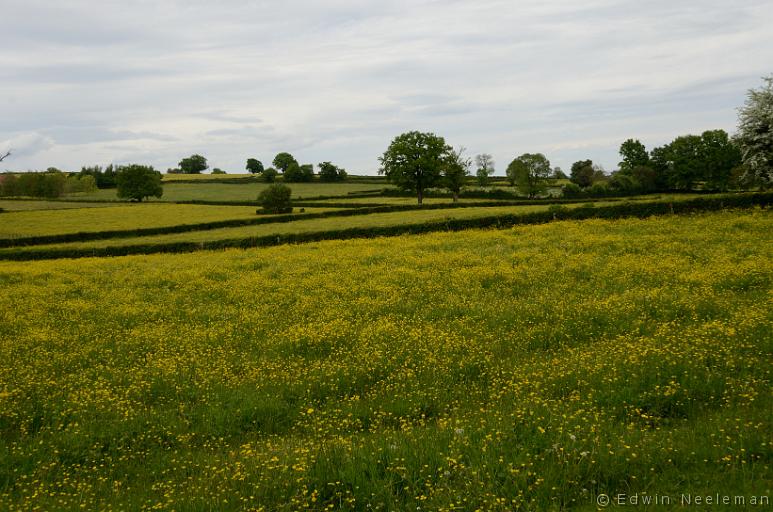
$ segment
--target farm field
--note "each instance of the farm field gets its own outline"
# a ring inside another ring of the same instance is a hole
[[[29,200],[4,200],[0,199],[0,208],[9,211],[53,210],[82,208],[103,207],[107,207],[112,206],[108,203],[102,203],[90,201],[79,202],[61,201]]]
[[[209,183],[205,181],[201,183],[168,183],[164,185],[162,198],[150,198],[149,202],[166,202],[199,200],[218,201],[256,201],[258,194],[269,185],[265,183]],[[344,182],[346,183],[294,183],[290,185],[293,193],[294,198],[309,198],[321,196],[344,196],[350,193],[356,193],[366,191],[377,191],[391,187],[386,184],[382,185],[370,183]],[[68,199],[81,201],[98,200],[111,200],[118,201],[115,189],[102,189],[86,194],[81,193],[68,195]]]
[[[109,207],[101,208],[97,210],[85,208],[64,210],[21,211],[4,213],[0,225],[0,239],[84,232],[94,232],[114,230],[127,230],[222,221],[236,219],[256,219],[256,206],[226,206],[171,204],[134,204],[120,205],[100,203]],[[333,210],[333,208],[305,208],[306,213],[319,213]],[[293,213],[301,214],[297,207]]]
[[[501,206],[402,211],[386,213],[375,213],[342,217],[333,217],[297,220],[289,223],[271,223],[237,227],[211,229],[170,234],[164,234],[89,241],[38,245],[26,247],[0,248],[0,255],[12,253],[22,253],[28,250],[65,249],[89,249],[105,247],[128,246],[139,244],[164,244],[180,242],[202,242],[237,239],[270,235],[286,235],[356,228],[375,228],[388,226],[411,225],[449,219],[471,219],[510,214],[516,214],[548,210],[549,205],[528,205],[526,206]],[[570,208],[580,207],[580,203],[566,206]],[[607,204],[598,202],[599,207]],[[252,207],[252,217],[256,216]],[[236,207],[223,207],[227,209]]]
[[[0,264],[0,510],[596,510],[596,495],[622,493],[769,496],[773,491],[773,216],[765,209],[642,219],[590,220],[520,227],[185,254]]]

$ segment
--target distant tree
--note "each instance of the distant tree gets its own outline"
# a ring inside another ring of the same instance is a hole
[[[425,189],[437,185],[441,179],[445,163],[451,148],[445,142],[443,138],[432,133],[424,133],[416,131],[412,131],[401,134],[394,139],[380,159],[381,167],[378,172],[386,176],[388,180],[403,189],[414,191],[417,195],[418,204],[422,204]]]
[[[461,147],[458,149],[449,151],[446,157],[446,161],[443,170],[443,184],[453,193],[453,202],[458,202],[458,196],[470,173],[470,168],[472,164],[472,160],[464,156],[465,147]]]
[[[290,165],[294,163],[298,166],[298,163],[294,157],[290,154],[286,152],[282,152],[277,154],[273,160],[273,166],[280,172],[284,174],[290,166]]]
[[[526,153],[514,159],[507,168],[506,173],[511,183],[515,185],[530,198],[532,198],[546,190],[547,186],[546,181],[550,177],[551,169],[549,160],[542,153],[532,154]]]
[[[704,131],[701,136],[701,142],[702,178],[706,189],[725,190],[729,187],[733,170],[742,163],[742,152],[723,129]]]
[[[592,160],[585,160],[581,161],[578,161],[572,164],[570,174],[570,181],[583,188],[589,187],[593,182],[595,170]]]
[[[97,165],[89,167],[83,166],[79,174],[82,176],[92,176],[96,183],[97,188],[104,189],[116,187],[115,172],[113,165],[111,164],[103,169],[102,167]]]
[[[557,166],[553,168],[552,178],[556,180],[565,180],[570,178],[566,175],[566,174],[562,169],[562,168]]]
[[[475,158],[475,162],[477,167],[476,172],[477,181],[479,186],[484,187],[488,186],[490,182],[490,177],[495,171],[495,162],[490,154],[478,154]]]
[[[146,198],[153,196],[159,198],[163,196],[163,188],[161,183],[162,175],[151,166],[133,164],[119,167],[116,174],[117,194],[119,198],[126,198],[136,201],[141,201]]]
[[[265,169],[262,173],[261,177],[265,182],[270,183],[274,182],[279,174],[277,170],[271,167]]]
[[[580,186],[573,182],[570,182],[562,187],[562,195],[564,198],[571,199],[581,197],[582,193]]]
[[[270,185],[259,194],[258,201],[261,204],[263,213],[281,214],[282,213],[291,213],[293,208],[291,202],[291,188],[283,184],[275,183]]]
[[[0,162],[2,162],[6,158],[11,155],[11,151],[9,150],[3,155],[4,154],[0,154]]]
[[[218,175],[227,174],[227,173],[219,168],[213,168],[211,174],[215,174]]]
[[[184,174],[199,174],[208,168],[207,159],[201,155],[195,154],[190,157],[184,158],[177,164]]]
[[[644,167],[650,165],[650,159],[645,146],[637,139],[628,139],[621,144],[619,152],[623,160],[619,163],[619,169],[625,173],[629,174],[635,167]]]
[[[253,174],[258,174],[264,172],[264,167],[261,161],[254,158],[248,158],[246,164],[246,170]]]
[[[300,165],[295,161],[291,161],[283,174],[285,182],[310,182],[313,178],[313,166],[309,164]]]
[[[327,182],[331,182],[342,181],[346,179],[347,175],[346,171],[344,169],[337,166],[328,161],[318,164],[320,181]]]
[[[768,187],[773,186],[773,75],[763,78],[764,84],[760,89],[752,89],[748,91],[745,105],[739,110],[738,129],[735,140],[741,152],[743,165],[738,181]]]

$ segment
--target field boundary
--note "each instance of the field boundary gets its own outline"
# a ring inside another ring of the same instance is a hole
[[[750,195],[713,198],[698,198],[682,201],[665,201],[641,203],[626,203],[599,207],[561,208],[518,214],[509,214],[469,219],[450,219],[414,224],[400,224],[391,226],[351,228],[291,234],[276,234],[253,237],[196,242],[181,242],[150,244],[143,244],[85,249],[56,249],[34,250],[0,255],[0,260],[26,261],[48,259],[117,256],[165,253],[178,253],[217,249],[263,247],[295,243],[305,243],[326,240],[382,237],[443,231],[456,231],[479,228],[508,228],[517,225],[540,224],[557,220],[614,219],[630,217],[644,218],[657,215],[680,214],[720,210],[731,208],[769,207],[773,199],[773,193],[760,193]]]
[[[537,200],[469,202],[457,203],[411,204],[399,205],[359,203],[359,207],[345,207],[338,203],[294,203],[294,207],[323,207],[344,209],[327,212],[289,215],[277,215],[266,217],[227,220],[146,228],[81,232],[0,239],[0,248],[5,248],[62,243],[79,242],[169,234],[266,224],[281,223],[332,217],[343,217],[405,211],[513,206],[522,206],[588,203],[593,201],[572,199],[556,201]],[[256,206],[254,203],[240,206]],[[178,203],[177,204],[200,204],[202,203]]]

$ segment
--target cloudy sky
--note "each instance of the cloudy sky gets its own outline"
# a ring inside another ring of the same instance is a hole
[[[769,0],[618,0],[475,0],[285,1],[117,0],[2,0],[0,23],[0,150],[15,150],[0,169],[20,170],[56,167],[77,171],[82,165],[138,162],[164,170],[191,153],[205,154],[212,166],[240,173],[248,156],[269,162],[278,151],[290,151],[301,163],[331,160],[354,173],[376,173],[380,156],[394,136],[409,130],[433,131],[472,154],[493,153],[499,175],[513,157],[525,152],[544,152],[553,164],[568,168],[574,160],[590,158],[611,170],[617,165],[619,144],[627,137],[639,138],[650,148],[667,142],[677,135],[718,128],[732,132],[747,90],[761,85],[760,77],[773,72],[773,3]]]

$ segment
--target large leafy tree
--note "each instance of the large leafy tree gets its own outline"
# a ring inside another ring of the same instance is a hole
[[[570,181],[583,188],[588,187],[593,183],[595,169],[592,160],[585,160],[581,161],[578,161],[572,164],[570,172]]]
[[[119,167],[116,174],[117,194],[118,198],[127,198],[136,201],[141,201],[146,198],[152,196],[159,198],[163,196],[163,188],[161,183],[162,175],[151,166],[133,164]]]
[[[264,171],[264,167],[262,162],[254,158],[248,158],[246,162],[246,170],[253,174],[259,174]]]
[[[511,182],[515,184],[521,191],[527,194],[530,199],[546,190],[547,186],[547,180],[550,176],[551,172],[551,168],[549,160],[542,153],[532,154],[526,153],[514,159],[507,168],[506,173]]]
[[[629,139],[622,143],[619,152],[623,160],[619,164],[619,169],[624,173],[629,174],[637,167],[647,166],[650,165],[650,160],[649,155],[644,144],[637,140]]]
[[[741,151],[744,169],[742,180],[750,184],[754,183],[764,186],[773,186],[773,75],[762,79],[766,83],[759,89],[749,89],[745,105],[739,110],[738,129],[735,139]]]
[[[195,154],[183,159],[177,164],[184,174],[199,174],[208,168],[207,159],[201,155]]]
[[[297,161],[290,153],[284,152],[279,152],[275,157],[272,163],[275,168],[280,172],[284,174],[292,164],[298,165]]]
[[[335,165],[328,161],[326,161],[318,164],[320,181],[327,182],[331,182],[342,181],[346,179],[347,175],[346,171],[342,168]]]
[[[383,155],[379,159],[381,166],[378,173],[385,175],[389,181],[401,188],[413,191],[417,194],[418,204],[422,204],[424,192],[427,188],[437,185],[440,181],[449,155],[452,150],[443,138],[432,133],[424,133],[416,131],[411,131],[397,136],[391,143]]]
[[[706,188],[724,190],[728,188],[733,170],[741,163],[742,157],[741,152],[725,131],[721,129],[706,131],[701,135],[701,156],[703,172],[703,179]]]
[[[470,168],[472,164],[472,160],[464,155],[465,148],[462,147],[457,150],[453,150],[449,151],[446,157],[446,161],[443,172],[443,179],[444,185],[453,193],[453,201],[457,202],[462,187],[470,174]]]

